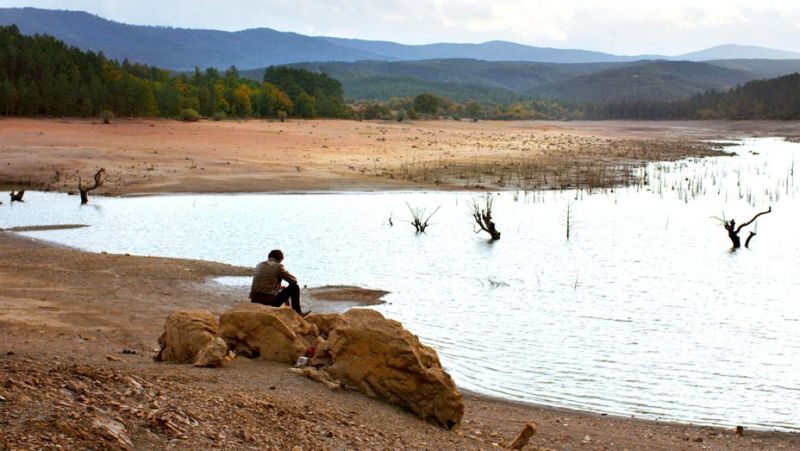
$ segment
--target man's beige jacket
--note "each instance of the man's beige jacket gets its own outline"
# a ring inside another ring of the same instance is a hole
[[[274,259],[269,259],[266,261],[262,262],[256,266],[255,273],[250,292],[250,298],[255,294],[269,295],[273,297],[279,293],[281,289],[281,281],[284,280],[290,283],[298,284],[295,276],[288,272],[284,267],[282,263]]]

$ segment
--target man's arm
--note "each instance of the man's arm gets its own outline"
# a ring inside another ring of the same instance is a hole
[[[291,284],[297,284],[298,282],[296,277],[287,271],[283,265],[284,264],[280,264],[280,268],[279,275],[281,279],[286,281]]]

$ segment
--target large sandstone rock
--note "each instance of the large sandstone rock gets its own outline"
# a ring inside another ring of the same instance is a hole
[[[287,363],[294,363],[298,357],[305,355],[308,348],[313,346],[319,333],[315,324],[306,321],[290,308],[276,308],[253,303],[241,304],[222,314],[220,318],[220,335],[236,353],[251,356],[259,356],[264,359]]]
[[[169,315],[165,323],[165,331],[159,339],[160,350],[155,359],[159,361],[182,363],[194,363],[199,352],[216,337],[218,329],[216,319],[209,311],[178,311]]]
[[[396,404],[406,406],[421,417],[432,419],[448,429],[452,429],[460,424],[464,409],[462,397],[449,375],[444,371],[434,350],[421,344],[416,336],[405,330],[399,322],[385,319],[379,312],[367,309],[350,309],[336,321],[325,346],[317,350],[318,354],[329,354],[332,361],[324,370],[341,382],[370,396],[382,398]]]
[[[431,419],[450,429],[460,424],[464,409],[463,401],[451,378],[442,368],[436,352],[420,343],[418,338],[403,328],[399,322],[385,319],[379,312],[366,309],[354,309],[342,314],[310,315],[306,320],[289,308],[276,308],[246,302],[222,314],[218,325],[209,311],[182,311],[171,314],[167,319],[164,333],[159,340],[161,347],[157,360],[190,363],[200,366],[219,366],[224,364],[229,347],[238,354],[292,364],[313,347],[315,353],[309,363],[313,366],[296,369],[297,373],[322,382],[334,389],[340,383],[364,393],[408,408],[423,418]]]

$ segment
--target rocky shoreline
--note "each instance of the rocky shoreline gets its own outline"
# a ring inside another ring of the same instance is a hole
[[[442,367],[436,351],[424,345],[398,322],[384,318],[379,312],[368,309],[351,309],[343,313],[313,314],[303,317],[289,308],[274,308],[252,303],[242,303],[225,312],[217,319],[208,311],[177,311],[168,316],[159,342],[160,348],[155,360],[161,362],[190,363],[197,367],[223,367],[239,356],[278,362],[295,366],[294,372],[322,383],[333,390],[348,389],[407,408],[422,418],[451,430],[459,429],[464,410],[463,399],[450,376]]]

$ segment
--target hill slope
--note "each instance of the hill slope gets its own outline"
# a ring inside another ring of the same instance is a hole
[[[526,92],[530,96],[578,102],[602,103],[628,101],[672,101],[687,98],[694,94],[711,89],[726,90],[759,77],[743,70],[730,69],[709,64],[683,61],[657,61],[616,68],[591,74],[578,76],[568,80],[538,86]]]
[[[323,72],[340,81],[348,97],[359,100],[383,100],[393,97],[413,96],[422,92],[430,92],[459,101],[471,100],[505,103],[521,98],[526,91],[545,83],[567,80],[577,76],[617,67],[629,63],[608,63],[562,64],[519,62],[496,62],[462,59],[433,60],[388,62],[380,61],[301,63],[293,65],[312,71]],[[244,76],[260,80],[265,69],[242,72]]]
[[[635,57],[614,55],[600,52],[576,49],[563,49],[536,47],[503,41],[491,41],[478,44],[460,43],[441,43],[421,45],[407,45],[384,41],[373,41],[353,39],[333,38],[324,38],[335,44],[375,54],[385,55],[385,60],[461,59],[476,59],[490,61],[522,61],[552,63],[622,62],[636,59]]]
[[[752,59],[732,59],[728,60],[715,60],[706,62],[709,64],[720,67],[748,72],[755,79],[764,79],[773,78],[797,72],[800,72],[800,59],[786,60]]]
[[[728,60],[703,63],[680,61],[644,61],[625,63],[562,64],[517,62],[495,62],[461,59],[399,62],[376,61],[304,63],[294,65],[308,70],[326,73],[341,82],[347,97],[357,100],[383,100],[393,97],[413,96],[422,92],[430,92],[459,101],[472,100],[505,103],[524,98],[544,98],[562,101],[599,103],[627,101],[676,101],[709,89],[726,90],[751,80],[774,77],[800,71],[800,60],[775,61],[771,60]],[[265,69],[243,72],[244,76],[260,80]]]
[[[788,75],[766,80],[755,80],[725,92],[708,91],[697,94],[688,99],[677,102],[643,102],[608,104],[592,109],[587,117],[603,119],[679,119],[786,120],[800,120],[800,72]]]
[[[749,46],[733,44],[726,44],[705,49],[670,58],[676,60],[699,61],[704,61],[730,59],[768,59],[772,60],[791,59],[800,59],[800,53],[786,51],[756,46]]]

